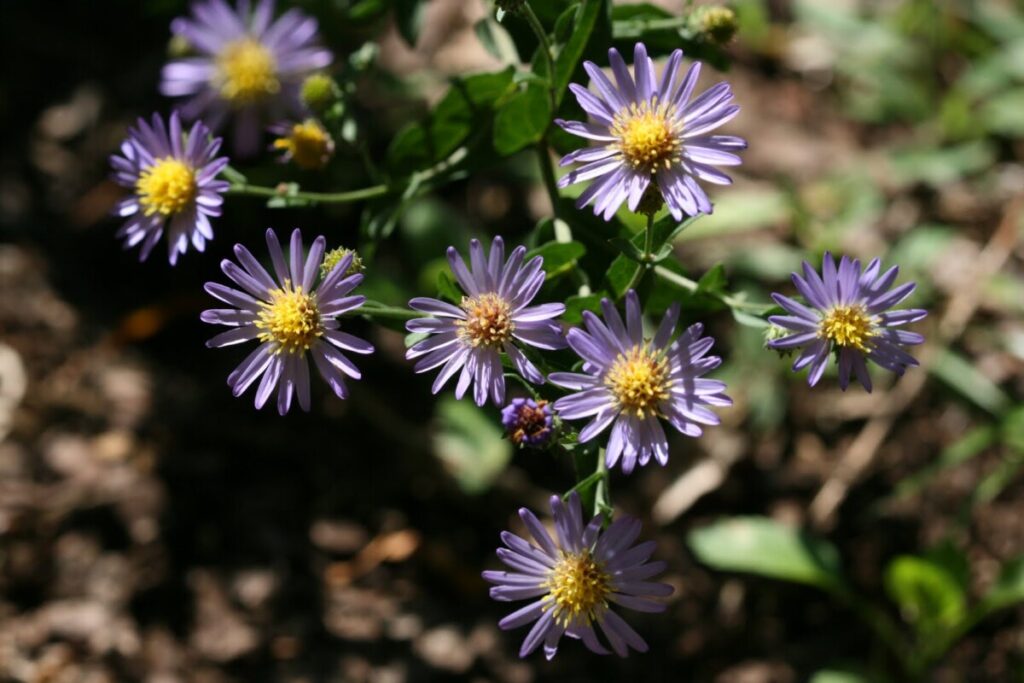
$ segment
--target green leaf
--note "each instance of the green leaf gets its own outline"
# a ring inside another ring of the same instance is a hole
[[[725,268],[723,264],[719,263],[701,277],[698,282],[697,293],[718,297],[725,295],[728,282],[725,272]]]
[[[454,303],[460,302],[463,296],[453,277],[448,272],[440,271],[437,276],[437,289],[440,297]]]
[[[1024,117],[1020,116],[1024,108],[1024,88],[1019,88],[1000,93],[985,103],[978,113],[984,127],[990,132],[1016,138],[1024,137]]]
[[[544,260],[543,267],[549,279],[564,273],[576,266],[577,262],[586,252],[585,246],[577,241],[563,242],[551,241],[529,251],[526,256],[526,261],[540,255]]]
[[[852,670],[842,669],[828,669],[824,670],[820,670],[811,676],[809,683],[878,683],[877,679],[868,677],[862,674]]]
[[[566,89],[574,73],[578,67],[591,37],[602,13],[607,13],[607,7],[606,0],[584,0],[580,4],[571,36],[562,48],[555,61],[554,87],[556,94],[556,104],[560,104]]]
[[[525,89],[511,96],[501,107],[497,113],[494,126],[494,145],[497,152],[502,155],[510,155],[529,145],[540,141],[550,122],[551,116],[550,104],[548,94],[543,86],[536,82],[529,82]]]
[[[425,0],[393,0],[393,5],[397,27],[401,36],[410,47],[415,47],[422,27],[425,8]]]
[[[983,614],[988,614],[997,610],[1011,606],[1024,600],[1024,555],[1021,555],[1004,565],[997,581],[983,598],[981,608]]]
[[[761,317],[733,308],[731,311],[733,317],[739,324],[754,328],[765,329],[769,327],[769,324],[767,320]]]
[[[996,151],[992,145],[983,141],[972,141],[955,146],[937,149],[928,147],[903,149],[892,153],[890,162],[897,181],[908,184],[922,183],[936,187],[941,187],[967,176],[990,168],[995,161]]]
[[[568,297],[565,302],[566,310],[562,317],[563,321],[569,324],[579,324],[582,320],[582,312],[586,310],[594,312],[599,312],[601,299],[608,295],[602,292],[583,296],[574,295]]]
[[[519,57],[514,43],[506,30],[488,16],[478,21],[474,26],[474,30],[481,43],[489,54],[504,62],[518,63]]]
[[[624,256],[634,262],[642,265],[646,262],[643,250],[632,241],[622,237],[615,237],[608,241],[614,247]]]
[[[471,402],[457,400],[452,397],[444,397],[437,408],[440,425],[433,438],[433,449],[435,454],[452,474],[465,492],[471,494],[483,493],[505,469],[511,457],[513,449],[493,420]]]
[[[690,532],[687,539],[689,547],[702,562],[716,569],[742,572],[809,585],[831,591],[842,590],[844,586],[838,552],[829,542],[763,517],[735,517],[716,522],[706,527]]]
[[[387,152],[388,165],[396,175],[407,176],[412,170],[425,168],[446,158],[468,139],[472,133],[488,125],[496,101],[508,92],[512,83],[514,68],[509,67],[499,72],[479,74],[454,80],[450,89],[424,121],[413,123],[400,130],[393,140]]]
[[[926,641],[952,629],[966,616],[966,596],[957,578],[943,566],[924,557],[905,555],[896,558],[887,566],[885,577],[885,587],[890,598],[897,604],[904,619],[913,626],[920,640]]]
[[[951,349],[945,348],[938,352],[937,359],[928,367],[931,373],[983,409],[997,415],[1002,413],[1010,403],[1009,397],[993,382],[976,368],[973,364]]]
[[[943,449],[934,461],[919,471],[903,479],[897,486],[892,496],[893,499],[900,499],[915,494],[925,487],[939,474],[972,458],[994,443],[999,435],[997,429],[991,425],[980,425],[967,432],[954,442]]]

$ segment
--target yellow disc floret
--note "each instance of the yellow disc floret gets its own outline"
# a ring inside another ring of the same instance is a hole
[[[611,577],[600,562],[594,559],[589,549],[578,553],[564,553],[551,570],[543,586],[548,589],[545,608],[553,610],[556,622],[563,626],[578,622],[581,618],[588,624],[598,618],[601,612],[607,605],[607,597],[611,591]]]
[[[820,324],[819,332],[820,336],[833,342],[840,347],[851,347],[863,352],[869,351],[867,344],[869,339],[877,334],[875,328],[873,320],[862,305],[840,305],[829,310]]]
[[[234,104],[241,105],[252,104],[280,91],[280,83],[278,78],[276,61],[270,50],[253,38],[245,37],[228,43],[216,58],[217,72],[215,86],[219,88],[221,95]]]
[[[295,124],[288,135],[276,139],[273,144],[274,148],[285,151],[298,166],[305,170],[317,170],[323,168],[329,160],[334,148],[333,139],[316,120],[310,119],[302,123]]]
[[[284,287],[269,291],[270,301],[262,303],[263,309],[254,325],[262,331],[259,335],[260,340],[266,342],[276,342],[278,346],[275,352],[293,354],[304,353],[316,339],[324,333],[315,295],[305,293],[301,286],[292,288],[290,280],[285,280]]]
[[[670,376],[668,359],[664,355],[654,352],[648,344],[631,347],[626,353],[619,354],[604,377],[604,384],[612,393],[620,409],[625,412],[635,414],[639,419],[659,414],[659,404],[668,398],[672,383]]]
[[[176,214],[187,208],[194,201],[197,191],[197,184],[194,170],[183,162],[173,157],[165,157],[156,160],[154,164],[142,170],[136,182],[136,191],[145,216],[157,214],[168,216]]]
[[[624,159],[634,170],[653,174],[660,168],[668,168],[679,156],[681,148],[680,136],[681,124],[675,121],[675,108],[667,104],[659,104],[656,98],[649,102],[634,103],[617,114],[613,120],[611,132],[619,141],[615,144]]]
[[[511,336],[515,328],[509,303],[496,293],[485,293],[475,297],[463,297],[461,307],[466,313],[466,319],[456,321],[458,336],[465,343],[473,347],[500,348]]]

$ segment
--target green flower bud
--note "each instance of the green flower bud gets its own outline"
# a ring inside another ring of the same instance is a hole
[[[322,73],[316,73],[307,77],[301,87],[300,96],[302,101],[312,112],[323,112],[340,98],[340,91],[337,85],[330,76]]]
[[[359,255],[355,250],[342,247],[338,247],[326,253],[320,268],[321,272],[321,277],[326,277],[348,254],[352,254],[352,261],[345,274],[346,276],[362,272],[365,267]]]
[[[647,216],[652,216],[664,207],[664,199],[656,183],[652,178],[652,182],[648,186],[641,198],[635,211],[635,213]]]
[[[738,28],[737,16],[733,10],[724,6],[716,5],[714,6],[703,6],[696,9],[691,16],[691,25],[693,29],[701,34],[705,39],[718,44],[726,44],[733,38]]]
[[[775,325],[771,325],[764,331],[764,339],[765,347],[768,348],[768,343],[784,337],[789,336],[792,332],[782,327]],[[788,357],[793,352],[789,350],[771,349],[778,353],[782,357]]]
[[[169,41],[167,47],[167,53],[170,58],[179,58],[188,56],[193,52],[193,48],[190,42],[183,35],[175,34]]]

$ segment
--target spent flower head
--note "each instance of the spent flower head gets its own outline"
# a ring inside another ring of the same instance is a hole
[[[803,276],[793,272],[792,280],[797,290],[806,300],[807,306],[777,292],[771,296],[789,315],[770,316],[769,322],[788,331],[788,335],[768,342],[769,348],[780,350],[802,349],[793,366],[794,372],[809,367],[808,384],[814,386],[821,378],[833,352],[837,357],[840,388],[846,390],[852,373],[870,393],[872,385],[866,364],[866,359],[898,375],[919,363],[902,348],[923,343],[923,335],[896,328],[925,318],[927,311],[922,309],[889,310],[910,295],[916,285],[911,281],[890,290],[898,274],[898,266],[893,266],[882,274],[880,259],[873,259],[862,272],[860,260],[841,257],[838,266],[830,253],[825,252],[820,276],[808,262],[803,262]]]
[[[611,426],[606,452],[606,464],[611,469],[621,458],[623,472],[630,473],[636,465],[646,465],[652,456],[664,466],[668,459],[668,442],[661,421],[666,421],[685,436],[696,437],[702,434],[702,425],[718,425],[720,420],[708,407],[732,405],[723,382],[701,377],[721,364],[720,357],[707,355],[714,343],[713,338],[702,336],[703,326],[695,323],[673,342],[672,338],[679,315],[679,305],[675,305],[666,313],[653,338],[645,338],[640,303],[634,290],[626,293],[626,322],[608,299],[601,300],[604,322],[588,310],[583,313],[586,329],[572,328],[567,335],[568,344],[583,360],[583,373],[554,372],[548,378],[551,383],[577,392],[556,400],[553,406],[561,418],[571,420],[593,418],[579,433],[579,442],[590,441]]]
[[[482,578],[496,585],[490,589],[490,596],[497,601],[533,600],[500,621],[499,628],[512,629],[534,622],[520,649],[519,655],[524,658],[543,644],[546,658],[554,658],[562,635],[581,640],[588,649],[599,654],[610,653],[599,638],[595,627],[599,626],[612,650],[624,658],[630,649],[645,653],[649,646],[612,608],[612,604],[643,612],[661,612],[666,606],[655,599],[669,596],[674,591],[670,585],[649,580],[666,569],[663,561],[648,561],[657,546],[653,541],[633,545],[641,530],[641,522],[628,516],[619,517],[603,531],[604,517],[598,514],[585,525],[578,495],[574,491],[564,503],[559,496],[552,496],[550,502],[556,534],[552,537],[531,510],[521,507],[519,514],[534,542],[506,531],[500,535],[506,547],[497,549],[497,556],[513,571],[485,571]]]
[[[249,0],[239,0],[234,10],[223,0],[197,0],[191,4],[191,18],[179,17],[172,22],[171,29],[174,34],[185,38],[196,52],[196,56],[173,60],[164,67],[160,89],[165,96],[189,98],[181,110],[186,119],[202,117],[216,130],[228,116],[235,117],[235,151],[238,156],[250,156],[257,151],[264,126],[289,114],[300,116],[302,109],[298,93],[306,76],[329,65],[332,60],[332,52],[317,45],[317,20],[293,8],[274,20],[274,0],[259,0],[254,9]]]
[[[140,260],[145,260],[162,236],[166,233],[169,261],[173,266],[190,245],[198,251],[203,251],[207,240],[214,238],[209,218],[220,216],[224,193],[230,184],[216,177],[228,163],[228,158],[217,156],[222,140],[210,136],[210,130],[198,120],[186,135],[183,131],[178,113],[173,112],[166,126],[160,114],[154,114],[149,123],[140,118],[121,146],[121,153],[110,157],[115,182],[133,191],[116,206],[115,213],[127,219],[116,235],[124,240],[126,248],[140,246]]]
[[[501,416],[502,423],[510,440],[519,447],[526,446],[536,448],[544,447],[550,443],[554,435],[554,421],[552,409],[548,401],[522,397],[514,399],[502,409]]]
[[[447,257],[453,274],[465,294],[458,306],[432,298],[414,298],[409,303],[411,308],[432,316],[410,320],[407,324],[409,332],[423,332],[433,335],[408,348],[407,359],[418,359],[414,368],[417,374],[441,367],[431,390],[436,394],[460,370],[455,392],[460,400],[472,384],[475,403],[481,406],[490,398],[496,406],[504,403],[505,383],[501,354],[506,353],[516,370],[527,380],[536,384],[544,383],[543,375],[518,346],[524,344],[543,349],[557,349],[566,346],[560,327],[554,320],[565,311],[564,303],[551,303],[529,306],[545,281],[542,256],[535,257],[524,265],[526,250],[523,246],[516,247],[506,261],[504,242],[500,236],[494,238],[488,255],[477,239],[470,241],[470,268],[453,246],[448,248]]]
[[[255,406],[261,409],[277,387],[277,409],[281,415],[288,413],[295,393],[302,410],[310,410],[309,356],[337,396],[344,399],[349,394],[343,376],[359,380],[361,373],[343,351],[367,355],[375,350],[371,344],[339,329],[338,316],[356,310],[364,303],[366,297],[349,294],[363,279],[362,274],[348,274],[352,256],[345,257],[317,283],[326,243],[324,236],[317,237],[305,255],[300,229],[293,231],[287,260],[273,229],[267,229],[266,236],[273,273],[273,277],[243,245],[237,244],[234,249],[238,264],[226,259],[221,262],[222,270],[240,289],[211,282],[205,285],[206,292],[233,308],[205,310],[201,316],[202,321],[233,328],[210,339],[207,347],[220,347],[256,340],[260,345],[228,376],[228,383],[237,398],[262,375],[255,397]]]
[[[616,48],[609,49],[609,59],[616,81],[615,86],[594,62],[584,62],[584,67],[597,89],[597,94],[576,83],[569,86],[592,121],[588,123],[557,119],[556,123],[569,133],[597,142],[596,146],[581,149],[562,157],[561,165],[581,164],[558,181],[560,187],[591,180],[576,202],[579,208],[594,202],[594,213],[609,220],[624,202],[635,212],[649,186],[657,187],[674,218],[712,212],[712,204],[696,179],[716,184],[730,184],[732,180],[715,166],[740,165],[741,159],[733,152],[747,148],[744,138],[708,134],[734,117],[740,108],[732,103],[732,91],[724,81],[692,99],[701,65],[696,61],[679,80],[682,50],[673,51],[660,80],[655,77],[654,65],[642,43],[636,43],[634,55],[634,79]]]

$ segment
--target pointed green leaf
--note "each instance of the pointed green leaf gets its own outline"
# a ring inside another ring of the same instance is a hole
[[[687,539],[689,547],[702,562],[716,569],[751,573],[772,578],[810,585],[827,590],[841,590],[844,585],[838,552],[831,543],[764,517],[736,517],[719,521],[691,532]]]

